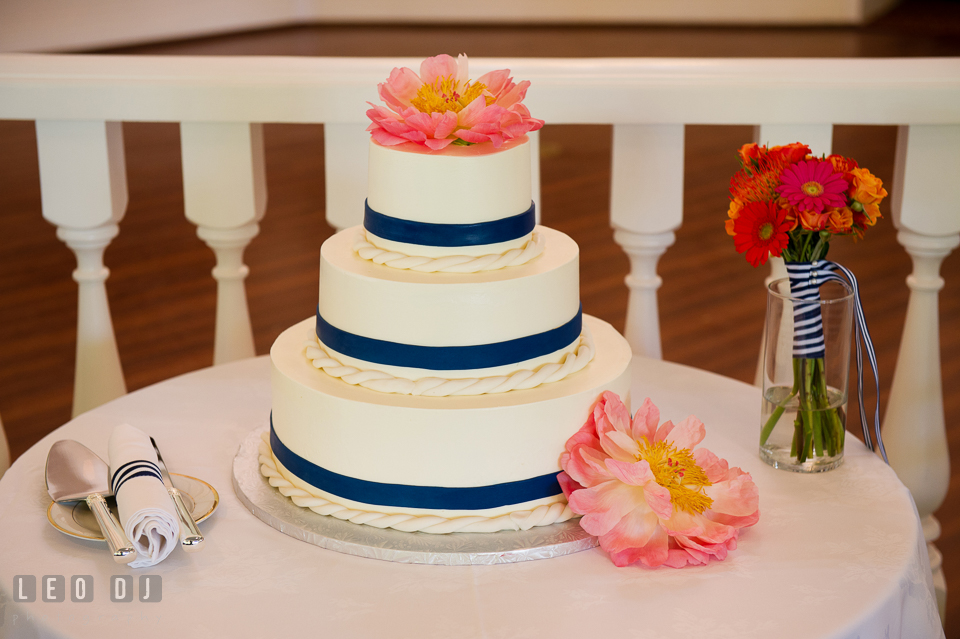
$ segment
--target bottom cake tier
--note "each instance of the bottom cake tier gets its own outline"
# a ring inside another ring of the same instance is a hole
[[[317,512],[376,526],[428,532],[489,532],[549,524],[572,517],[556,479],[565,442],[583,425],[593,405],[605,389],[619,394],[629,406],[629,368],[631,353],[627,342],[607,323],[586,315],[583,324],[592,333],[597,352],[592,362],[583,370],[564,379],[527,390],[480,396],[423,397],[388,394],[350,385],[315,368],[304,355],[305,343],[315,335],[312,318],[283,332],[271,348],[273,405],[269,454],[263,470],[284,493],[295,497],[294,501]]]

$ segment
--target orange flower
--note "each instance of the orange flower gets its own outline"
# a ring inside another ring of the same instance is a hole
[[[766,148],[754,143],[747,144],[744,144],[738,151],[738,153],[741,163],[746,166],[752,166],[754,161],[759,159],[766,152]]]
[[[852,232],[853,228],[853,211],[847,206],[842,208],[832,208],[824,212],[827,214],[826,230],[834,234],[848,234]]]
[[[834,154],[827,157],[827,160],[831,162],[836,172],[843,174],[849,174],[854,169],[858,168],[858,165],[856,161],[850,158]],[[849,176],[847,180],[853,180]]]
[[[862,226],[874,226],[878,218],[882,217],[879,210],[879,204],[888,194],[884,188],[881,180],[864,168],[856,168],[851,171],[852,183],[849,194],[854,201],[853,211],[862,215],[855,215],[855,221]],[[857,212],[857,203],[862,210]]]
[[[784,165],[793,163],[806,158],[811,152],[808,146],[798,142],[787,145],[775,146],[770,148],[756,143],[745,144],[737,151],[742,164],[749,167],[755,166],[765,159]]]
[[[787,145],[772,147],[769,151],[770,155],[787,164],[791,164],[807,158],[811,153],[810,147],[797,142]]]
[[[734,222],[740,216],[740,211],[744,205],[739,199],[733,198],[730,203],[728,214],[729,219],[725,223],[725,228],[728,235],[733,236],[735,235],[734,226]]]
[[[825,229],[830,216],[828,212],[824,211],[820,213],[813,211],[804,211],[800,210],[798,214],[800,226],[805,230],[818,232]]]
[[[780,197],[777,201],[777,206],[785,212],[785,220],[789,226],[788,230],[791,231],[795,230],[799,224],[799,212],[796,208],[792,206],[786,198]]]

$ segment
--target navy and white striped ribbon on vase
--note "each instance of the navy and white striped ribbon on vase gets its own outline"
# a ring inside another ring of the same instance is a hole
[[[855,321],[855,335],[858,375],[858,394],[861,422],[865,445],[872,451],[878,449],[884,461],[888,462],[880,431],[879,408],[879,380],[875,352],[868,329],[860,298],[857,280],[851,271],[842,265],[826,260],[798,263],[786,263],[792,297],[810,301],[807,303],[800,302],[794,304],[794,359],[820,359],[826,355],[820,306],[820,286],[827,281],[836,281],[849,286],[854,293]],[[863,397],[863,353],[865,349],[876,385],[876,402],[873,429],[868,426]]]

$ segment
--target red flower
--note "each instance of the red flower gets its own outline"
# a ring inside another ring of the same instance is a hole
[[[740,253],[744,253],[748,262],[755,267],[766,263],[769,256],[780,256],[783,250],[787,247],[789,240],[788,232],[792,224],[786,220],[786,212],[773,202],[749,202],[741,209],[739,216],[734,222],[734,239],[736,250]]]

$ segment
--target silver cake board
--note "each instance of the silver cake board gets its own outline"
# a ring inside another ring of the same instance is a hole
[[[447,534],[409,533],[357,524],[316,513],[296,505],[270,484],[259,470],[259,446],[268,427],[261,427],[250,433],[242,443],[233,463],[233,485],[240,502],[259,519],[287,535],[316,546],[351,555],[394,562],[443,565],[489,565],[552,558],[594,548],[599,542],[581,528],[577,519],[523,531],[505,531],[494,533],[453,533]]]

